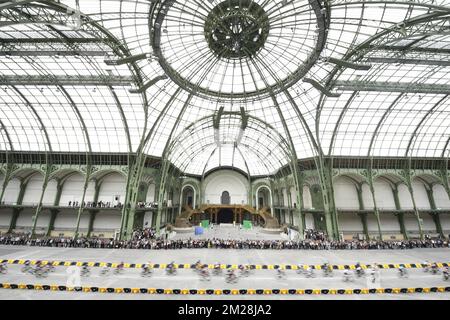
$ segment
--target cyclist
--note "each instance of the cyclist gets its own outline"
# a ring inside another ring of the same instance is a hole
[[[308,265],[305,271],[305,273],[306,277],[310,278],[314,277],[314,271],[311,266]]]
[[[123,272],[124,270],[124,263],[122,260],[122,262],[118,264],[115,270],[114,269],[115,274],[119,274]]]
[[[277,271],[277,278],[281,279],[285,279],[286,278],[286,274],[284,270],[282,268],[278,268]]]
[[[443,278],[445,281],[449,279],[449,269],[448,265],[445,269],[444,267],[443,274]]]
[[[100,273],[101,275],[105,275],[109,273],[110,271],[110,267],[107,265],[105,265],[101,271]]]
[[[33,268],[32,270],[31,262],[30,260],[26,260],[23,267],[22,267],[21,271],[24,273],[32,272]]]
[[[428,261],[423,262],[422,264],[424,267],[424,272],[429,272],[431,269],[431,263]]]
[[[327,262],[326,262],[322,265],[322,269],[325,276],[331,276],[332,274],[333,269],[331,265]]]
[[[202,280],[208,280],[209,282],[210,278],[210,275],[208,269],[206,265],[203,265],[202,268],[201,268],[199,273]]]
[[[344,282],[353,281],[353,276],[352,272],[349,269],[345,269],[344,273],[344,277],[343,278]]]
[[[437,274],[439,273],[439,269],[436,262],[433,262],[431,266],[431,270],[432,274]]]
[[[399,273],[399,276],[405,278],[403,277],[407,277],[407,271],[405,267],[403,266],[405,265],[400,265],[398,269]]]
[[[220,275],[222,272],[222,270],[219,262],[217,262],[214,266],[214,272],[213,270],[214,275]]]
[[[230,269],[227,272],[226,278],[226,282],[229,283],[236,283],[238,279],[239,278],[235,275],[234,270]]]
[[[88,263],[83,263],[81,272],[81,276],[88,276],[90,273],[90,269],[87,264]]]
[[[147,276],[152,274],[152,271],[151,264],[149,261],[147,264],[143,264],[142,269],[141,275],[143,276]]]
[[[175,275],[176,273],[176,271],[174,261],[173,261],[167,265],[166,270],[167,274],[171,275]]]
[[[360,277],[364,275],[364,270],[363,270],[361,265],[358,261],[355,266],[355,271],[357,276]]]
[[[200,260],[199,260],[195,263],[194,268],[195,268],[194,271],[199,272],[201,270],[202,266],[202,264]]]
[[[8,262],[4,261],[0,264],[0,273],[5,274],[7,273],[7,263]]]

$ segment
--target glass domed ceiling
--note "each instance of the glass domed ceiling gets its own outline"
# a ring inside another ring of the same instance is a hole
[[[0,151],[92,152],[135,152],[142,149],[147,154],[161,158],[165,150],[171,150],[187,173],[199,174],[217,166],[235,166],[253,175],[270,174],[290,161],[289,155],[301,159],[321,154],[338,156],[427,157],[449,157],[449,114],[450,72],[449,0],[381,1],[334,0],[330,1],[268,0],[171,0],[163,1],[131,0],[62,0],[58,2],[46,1],[5,1],[0,7]],[[269,152],[277,149],[273,144],[281,139],[287,143],[290,152]],[[242,131],[242,120],[246,115],[263,125],[252,125]],[[225,144],[217,143],[213,137],[218,132],[230,132]],[[196,140],[185,136],[188,127],[195,128]],[[266,135],[279,136],[278,140],[265,140]],[[219,109],[229,115],[218,117]]]
[[[200,6],[196,0],[172,1],[163,2],[156,8],[151,25],[151,45],[160,65],[173,81],[185,89],[195,93],[220,97],[239,98],[275,94],[297,82],[310,68],[318,58],[325,40],[325,20],[318,1],[292,1],[288,4],[278,1],[228,0],[219,3],[206,1]]]

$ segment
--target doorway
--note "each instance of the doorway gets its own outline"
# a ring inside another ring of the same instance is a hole
[[[194,209],[194,200],[195,192],[192,187],[188,186],[185,186],[182,193],[182,201],[181,199],[182,206],[186,206],[186,205],[192,209],[193,207]]]
[[[234,213],[233,215],[233,210],[229,209],[221,209],[218,213],[218,222],[216,223],[226,223],[230,224],[233,223]]]

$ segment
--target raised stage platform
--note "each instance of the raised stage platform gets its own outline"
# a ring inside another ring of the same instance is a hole
[[[230,204],[231,205],[221,204],[202,204],[197,209],[193,209],[188,206],[184,206],[181,215],[176,218],[175,225],[176,228],[186,228],[194,225],[198,225],[202,220],[207,220],[211,223],[219,224],[222,223],[228,223],[241,224],[246,220],[251,222],[253,226],[262,226],[267,229],[279,229],[280,227],[278,220],[270,214],[270,208],[266,207],[258,210],[255,208],[248,205]]]

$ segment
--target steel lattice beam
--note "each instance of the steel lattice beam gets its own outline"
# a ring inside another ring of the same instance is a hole
[[[85,43],[90,44],[88,43],[97,44],[111,42],[111,41],[105,38],[0,38],[0,45],[11,44],[19,44],[28,45],[46,43],[56,44],[71,43],[76,44],[80,43],[84,44]]]
[[[419,47],[410,47],[406,46],[390,45],[382,45],[380,46],[369,46],[370,51],[371,50],[375,50],[396,51],[402,51],[400,52],[406,51],[410,53],[419,53],[438,54],[450,54],[450,49],[446,48],[441,48]]]
[[[409,83],[382,82],[372,81],[346,81],[338,80],[334,82],[334,86],[337,90],[344,91],[367,91],[386,92],[409,93],[437,94],[450,94],[450,85],[429,84]]]
[[[0,48],[0,56],[19,56],[23,57],[34,56],[104,56],[107,51],[99,50],[95,51],[91,50],[33,50],[8,51],[1,49]]]
[[[20,5],[24,5],[32,2],[36,0],[11,0],[0,4],[0,10],[4,10],[9,9],[16,7]]]
[[[367,57],[366,61],[376,63],[400,64],[404,64],[425,65],[448,66],[450,66],[450,60],[448,57],[445,59],[440,60],[426,59],[403,58],[401,57]]]
[[[133,77],[123,76],[112,76],[108,75],[98,76],[53,76],[0,76],[0,85],[42,85],[40,86],[49,85],[68,85],[99,86],[130,86],[133,81]]]

